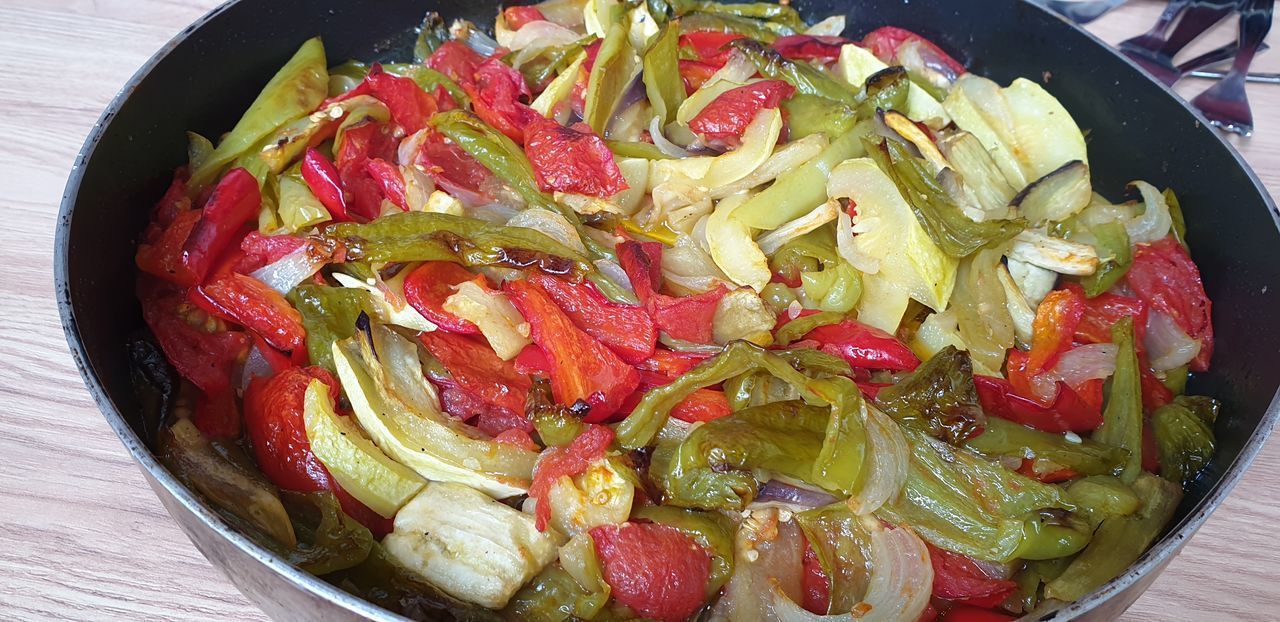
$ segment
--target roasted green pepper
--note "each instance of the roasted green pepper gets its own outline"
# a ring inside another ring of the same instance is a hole
[[[855,111],[850,107],[820,96],[797,93],[780,104],[787,116],[788,122],[789,140],[796,140],[815,134],[822,133],[829,138],[842,135],[852,128],[857,119]]]
[[[672,0],[669,5],[677,16],[698,12],[707,14],[722,15],[768,21],[782,25],[800,32],[807,27],[797,10],[789,5],[764,2],[750,3],[722,3],[711,0]]]
[[[987,420],[979,402],[973,379],[972,365],[968,354],[949,345],[924,363],[905,379],[880,391],[877,397],[877,404],[882,411],[905,426],[913,427],[953,444],[961,443],[983,428]]]
[[[766,78],[781,80],[795,87],[797,93],[822,97],[844,105],[850,108],[856,108],[860,102],[858,94],[851,86],[808,64],[787,59],[778,52],[758,41],[749,38],[736,40],[728,44],[734,49],[741,53],[756,66],[760,74]]]
[[[679,36],[679,24],[667,23],[644,52],[642,63],[643,68],[642,75],[647,97],[654,113],[664,125],[674,120],[676,111],[687,95],[678,68]]]
[[[1217,418],[1220,405],[1215,399],[1201,396],[1178,396],[1172,402],[1160,408],[1152,415],[1151,422],[1159,451],[1161,474],[1164,478],[1184,486],[1188,485],[1212,458],[1215,448],[1215,438],[1212,427]]]
[[[791,240],[774,253],[770,261],[771,270],[790,279],[798,279],[805,294],[819,310],[846,313],[855,307],[862,293],[862,283],[860,273],[839,256],[836,246],[834,226],[824,226]]]
[[[406,568],[378,543],[373,542],[367,559],[354,567],[334,573],[326,578],[346,590],[379,606],[413,619],[435,619],[443,615],[459,622],[497,622],[502,619],[498,614],[482,607],[456,599],[421,578],[414,572]]]
[[[512,598],[503,612],[503,619],[536,622],[566,622],[570,620],[592,620],[608,602],[608,594],[589,591],[585,589],[565,570],[559,564],[553,563],[518,591]]]
[[[888,111],[893,110],[902,111],[906,109],[908,95],[911,83],[904,68],[900,66],[892,66],[879,71],[867,77],[864,84],[863,99],[857,109],[857,113],[860,118],[870,119],[880,110]]]
[[[1109,290],[1124,277],[1132,263],[1133,257],[1129,237],[1123,223],[1114,221],[1092,226],[1090,229],[1097,241],[1096,247],[1100,256],[1100,261],[1096,271],[1081,278],[1081,283],[1087,297],[1093,298]]]
[[[1064,436],[1040,431],[996,417],[988,417],[983,432],[965,443],[968,447],[992,456],[1007,456],[1019,458],[1033,456],[1070,469],[1083,475],[1109,475],[1125,465],[1129,454],[1126,450],[1089,439],[1082,439],[1079,443],[1068,441]]]
[[[779,176],[772,185],[752,197],[733,211],[733,218],[751,227],[772,230],[803,215],[827,200],[826,184],[832,170],[847,159],[859,157],[864,154],[861,126],[855,126],[852,130],[838,137],[833,137],[829,145],[818,156]]]
[[[1094,440],[1128,450],[1129,455],[1120,477],[1126,484],[1133,484],[1142,469],[1142,436],[1143,416],[1141,383],[1134,339],[1134,325],[1132,317],[1125,317],[1112,326],[1112,342],[1118,347],[1116,369],[1110,381],[1103,417],[1103,424],[1093,434]]]
[[[680,19],[680,28],[682,33],[709,31],[741,34],[755,40],[770,43],[780,36],[795,34],[795,30],[783,24],[763,20],[720,13],[693,12],[685,15]]]
[[[426,13],[420,26],[414,48],[414,63],[420,65],[425,64],[430,57],[439,47],[452,38],[439,12],[431,11]]]
[[[303,325],[306,330],[306,345],[310,361],[336,374],[332,352],[332,343],[352,337],[356,330],[356,321],[360,314],[369,310],[372,306],[368,298],[369,294],[363,290],[348,288],[338,288],[319,285],[305,284],[294,289],[288,296],[290,304],[301,313]]]
[[[628,27],[622,23],[615,23],[609,26],[589,76],[583,114],[584,121],[599,135],[606,136],[608,125],[623,95],[641,68],[641,61],[630,45]]]
[[[563,447],[571,443],[586,428],[581,418],[583,414],[574,413],[574,406],[562,406],[554,401],[549,380],[534,376],[526,401],[526,416],[532,421],[540,439],[545,446]]]

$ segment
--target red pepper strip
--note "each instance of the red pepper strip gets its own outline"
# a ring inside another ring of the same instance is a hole
[[[661,280],[661,266],[662,244],[655,242],[636,242],[628,241],[618,244],[616,250],[620,264],[628,276],[639,300],[645,305],[658,328],[674,338],[699,343],[710,343],[712,339],[712,321],[719,302],[729,291],[723,284],[712,290],[698,295],[679,298],[657,293],[657,287]]]
[[[309,242],[304,238],[288,235],[281,235],[265,236],[255,230],[250,232],[240,243],[240,250],[256,265],[263,266],[274,262],[307,246]]]
[[[795,91],[794,86],[779,80],[764,80],[732,89],[718,96],[698,113],[689,123],[689,129],[706,139],[720,141],[733,146],[741,144],[741,136],[760,110],[777,107],[781,101],[790,97]]]
[[[655,353],[657,329],[652,319],[642,307],[612,303],[588,282],[573,283],[540,273],[534,273],[526,277],[545,291],[576,326],[605,345],[626,362],[633,365],[641,363]]]
[[[816,615],[823,616],[828,614],[830,603],[830,580],[823,569],[814,549],[807,542],[802,560],[802,584],[803,598],[802,605],[804,609]]]
[[[402,210],[409,211],[408,202],[405,191],[405,181],[399,168],[381,159],[369,159],[365,164],[365,170],[379,186],[384,196]]]
[[[330,214],[334,221],[341,222],[352,220],[348,214],[339,172],[333,163],[316,149],[312,148],[307,151],[302,161],[301,170],[302,177],[312,192]]]
[[[190,286],[196,283],[197,277],[183,262],[183,246],[201,217],[201,211],[186,211],[177,214],[169,225],[161,231],[157,224],[151,226],[160,232],[148,236],[153,240],[139,245],[135,258],[135,263],[141,271],[179,285]]]
[[[994,377],[975,375],[974,379],[979,399],[984,411],[988,414],[1046,432],[1058,433],[1071,432],[1089,432],[1102,424],[1101,408],[1088,404],[1073,390],[1064,383],[1059,383],[1057,397],[1052,405],[1045,407],[1034,400],[1018,395],[1009,381]]]
[[[676,352],[664,349],[656,349],[648,359],[637,364],[637,368],[643,372],[647,372],[666,379],[659,384],[668,384],[674,381],[697,365],[707,359],[711,355],[689,352]]]
[[[1205,292],[1199,271],[1184,247],[1171,236],[1153,243],[1137,246],[1132,265],[1125,278],[1127,283],[1137,296],[1154,308],[1168,315],[1193,339],[1200,341],[1201,350],[1188,366],[1193,371],[1200,372],[1207,371],[1213,350],[1214,340],[1211,318],[1211,302]]]
[[[545,531],[551,514],[550,502],[547,496],[561,477],[567,476],[571,477],[582,473],[595,461],[604,456],[615,436],[611,427],[598,425],[591,425],[567,446],[548,448],[536,464],[528,496],[536,502],[536,526],[539,531]]]
[[[283,295],[258,280],[244,274],[232,274],[215,279],[197,289],[219,309],[237,323],[262,336],[273,348],[288,352],[303,347],[306,334],[300,313],[290,305]]]
[[[196,282],[203,281],[223,250],[235,240],[241,229],[251,219],[256,218],[261,204],[261,194],[256,178],[242,167],[228,172],[217,185],[201,213],[200,219],[195,225],[183,246],[182,264],[196,277]]]
[[[503,10],[503,16],[508,28],[514,31],[518,30],[528,23],[536,21],[544,21],[547,19],[540,10],[534,6],[512,6]]]
[[[818,61],[823,63],[834,62],[839,58],[841,47],[852,41],[838,36],[821,36],[797,34],[779,37],[771,44],[772,48],[779,52],[782,56],[791,60],[810,61]]]
[[[433,52],[427,63],[429,67],[442,73],[460,85],[473,84],[475,80],[474,75],[480,64],[486,59],[464,44],[456,40],[451,40],[444,43]]]
[[[186,290],[147,276],[139,276],[136,293],[141,304],[144,319],[177,372],[209,396],[230,391],[232,370],[248,350],[250,338],[243,332],[222,330],[204,313],[187,302]]]
[[[202,394],[197,398],[193,419],[194,424],[207,438],[219,440],[237,439],[241,434],[241,421],[234,394],[230,391],[224,391],[211,396]]]
[[[534,375],[549,378],[552,367],[551,363],[547,358],[545,352],[535,344],[530,344],[523,349],[513,361],[517,371],[522,374],[533,376]]]
[[[927,544],[934,572],[933,593],[935,597],[979,607],[988,608],[998,606],[1018,587],[1015,582],[989,576],[972,558]]]
[[[686,95],[691,95],[703,86],[721,67],[716,65],[698,61],[682,59],[678,61],[678,69],[686,90]]]
[[[525,151],[534,170],[539,187],[546,192],[556,191],[607,198],[629,188],[611,152],[601,138],[584,123],[578,123],[566,128],[555,121],[538,116],[525,129]]]
[[[698,389],[686,397],[672,409],[671,415],[679,420],[691,423],[711,421],[731,415],[733,411],[729,404],[725,395],[722,391],[711,389]]]
[[[346,130],[340,151],[336,156],[336,163],[349,212],[370,221],[381,214],[384,196],[382,187],[365,168],[370,159],[395,160],[398,142],[389,125],[367,121]]]
[[[894,65],[900,64],[897,60],[898,51],[901,46],[909,41],[916,41],[935,56],[938,61],[954,74],[959,75],[966,73],[965,66],[949,55],[934,43],[915,33],[904,29],[890,26],[885,26],[868,33],[861,42],[862,47],[869,49],[875,56],[887,64]]]
[[[870,400],[876,400],[880,391],[887,387],[892,385],[888,383],[859,382],[855,381],[863,395]]]
[[[717,31],[696,31],[679,35],[679,46],[686,48],[693,52],[701,62],[712,65],[718,68],[726,64],[732,52],[728,44],[734,40],[746,38],[744,34],[734,33],[725,33]]]
[[[879,329],[849,319],[836,324],[817,327],[805,335],[803,339],[817,342],[819,350],[843,359],[855,368],[875,370],[910,371],[919,366],[920,361],[910,349],[893,335]]]
[[[394,526],[394,518],[385,518],[359,501],[334,481],[332,485],[332,491],[339,503],[343,512],[370,530],[374,538],[380,540],[392,531]]]
[[[474,81],[460,84],[471,98],[475,113],[484,121],[520,145],[524,142],[524,129],[542,116],[525,103],[532,95],[522,73],[496,58],[490,58],[479,65],[474,74]]]
[[[1162,383],[1146,365],[1140,365],[1140,375],[1143,406],[1145,412],[1150,413],[1163,406],[1173,401],[1174,397],[1172,391]]]
[[[1110,327],[1124,317],[1133,317],[1135,328],[1135,344],[1138,349],[1142,350],[1148,314],[1148,305],[1140,299],[1109,293],[1105,293],[1093,298],[1084,298],[1085,310],[1076,329],[1074,337],[1075,341],[1086,344],[1099,343],[1111,343]],[[1083,287],[1074,283],[1067,283],[1064,287],[1084,297]]]
[[[588,423],[604,422],[616,412],[627,397],[639,385],[640,377],[638,371],[627,364],[601,343],[576,327],[541,287],[527,280],[506,282],[504,289],[531,327],[533,341],[543,349],[552,363],[551,380],[553,393],[558,402],[570,406],[581,399],[592,407],[584,419]]]
[[[950,609],[939,618],[937,622],[1009,622],[1018,618],[1012,615],[990,609],[961,605],[957,605]]]
[[[1072,347],[1073,336],[1086,310],[1083,296],[1071,289],[1063,289],[1050,292],[1040,304],[1033,322],[1033,334],[1027,369],[1027,374],[1034,375],[1053,368],[1061,354]]]
[[[438,331],[421,333],[419,338],[428,351],[448,369],[456,386],[480,399],[483,403],[508,410],[514,413],[523,413],[531,382],[527,377],[519,373],[512,362],[500,359],[487,344],[469,337]]]
[[[1051,484],[1066,481],[1080,477],[1081,474],[1069,468],[1059,468],[1051,471],[1043,472],[1038,470],[1038,466],[1044,462],[1037,459],[1025,459],[1024,457],[1016,472],[1030,478],[1035,479],[1041,482]],[[994,606],[1000,604],[998,602],[991,605]]]
[[[479,328],[473,323],[444,310],[443,306],[447,299],[453,295],[456,286],[469,280],[484,285],[483,277],[472,273],[456,263],[442,261],[424,262],[408,275],[404,282],[404,291],[406,302],[427,319],[446,331],[459,334],[479,334]]]
[[[283,353],[268,344],[261,336],[254,333],[252,337],[255,345],[273,373],[278,373],[296,365],[289,355]],[[293,352],[304,351],[305,353],[305,348],[301,348]]]
[[[457,386],[450,386],[446,383],[440,382],[443,388],[441,395],[442,408],[448,414],[469,423],[487,435],[495,437],[507,431],[532,431],[533,425],[522,413],[488,403],[481,397]]]

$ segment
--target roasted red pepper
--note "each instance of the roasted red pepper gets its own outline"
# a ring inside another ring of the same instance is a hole
[[[848,318],[840,323],[816,327],[804,336],[804,340],[816,342],[821,351],[840,357],[855,368],[873,370],[910,371],[919,366],[920,361],[908,347],[891,334]]]
[[[311,191],[326,209],[334,220],[339,222],[351,220],[348,214],[340,174],[334,163],[317,150],[313,148],[307,150],[301,165],[301,174]]]
[[[1148,316],[1148,305],[1140,299],[1109,293],[1105,293],[1093,298],[1085,298],[1085,312],[1076,328],[1074,339],[1078,342],[1087,344],[1111,342],[1111,326],[1124,317],[1133,317],[1135,329],[1135,344],[1141,350]],[[1083,296],[1083,288],[1076,283],[1066,283],[1065,288]]]
[[[474,74],[485,58],[458,40],[451,40],[445,42],[433,52],[427,63],[429,67],[442,73],[460,85],[474,84]]]
[[[708,140],[721,142],[731,146],[740,144],[742,135],[760,110],[776,107],[795,92],[795,88],[788,83],[778,80],[764,80],[732,89],[720,95],[697,114],[689,123],[689,129]]]
[[[1024,458],[1015,472],[1044,483],[1057,483],[1071,480],[1080,477],[1079,473],[1069,468],[1060,468],[1053,464],[1052,470],[1043,470],[1047,465],[1041,460]]]
[[[679,420],[691,423],[711,421],[731,415],[733,411],[725,395],[722,391],[711,389],[698,389],[686,397],[672,409],[671,416]]]
[[[1028,374],[1034,375],[1053,368],[1061,354],[1071,348],[1074,335],[1086,311],[1085,298],[1073,289],[1063,289],[1050,292],[1040,304],[1033,322],[1033,334],[1027,369]]]
[[[480,205],[490,202],[491,198],[484,189],[493,177],[492,173],[466,152],[437,133],[432,133],[423,144],[414,164],[420,164],[441,188],[464,203],[470,205]]]
[[[679,46],[687,49],[701,61],[719,68],[726,64],[732,52],[728,44],[734,40],[746,38],[745,35],[737,33],[727,33],[716,31],[694,31],[680,35],[679,40]]]
[[[612,303],[589,282],[572,283],[543,273],[531,273],[527,278],[545,291],[576,326],[605,345],[626,362],[634,365],[646,360],[655,353],[657,329],[653,321],[642,307]]]
[[[238,438],[241,434],[241,420],[234,393],[229,390],[211,395],[201,394],[197,399],[192,422],[205,436],[211,439],[226,440]]]
[[[645,305],[658,328],[674,338],[697,343],[709,343],[713,340],[712,321],[719,302],[729,291],[722,284],[715,289],[694,296],[674,297],[658,293],[657,289],[661,281],[661,266],[662,244],[655,242],[636,242],[628,241],[618,244],[616,250],[619,262],[629,278],[638,299]]]
[[[984,411],[988,414],[1043,431],[1056,433],[1073,432],[1088,433],[1102,424],[1101,403],[1092,404],[1064,383],[1059,383],[1057,396],[1050,406],[1041,405],[1037,400],[1019,395],[1009,381],[994,377],[975,375],[974,379],[979,399]],[[1092,386],[1100,392],[1102,381],[1097,379]]]
[[[148,236],[149,240],[139,245],[135,259],[136,264],[141,271],[178,285],[189,286],[196,284],[197,277],[183,262],[183,249],[187,239],[201,217],[200,211],[183,211],[175,215],[168,225],[161,229],[158,224],[153,224]]]
[[[460,84],[471,98],[475,113],[484,121],[519,144],[524,143],[524,131],[527,126],[543,117],[526,104],[532,95],[522,73],[498,59],[492,57],[480,64],[474,74],[474,81]]]
[[[306,239],[291,235],[277,235],[269,236],[263,235],[257,231],[252,231],[240,242],[240,250],[258,266],[262,266],[272,263],[305,247],[310,243]]]
[[[456,263],[442,261],[424,262],[407,276],[404,282],[404,292],[407,303],[422,315],[445,331],[461,334],[479,334],[479,329],[475,324],[444,310],[443,306],[447,299],[454,294],[456,286],[468,280],[483,284],[483,277],[472,273]]]
[[[564,476],[572,477],[585,471],[595,461],[603,457],[613,441],[615,435],[613,429],[603,425],[590,425],[566,447],[551,447],[546,450],[535,467],[528,496],[536,502],[535,514],[537,528],[541,531],[545,531],[551,515],[551,508],[548,496],[555,484]]]
[[[456,386],[477,397],[487,404],[505,409],[514,413],[523,413],[528,392],[531,386],[530,380],[515,369],[514,363],[501,360],[487,344],[475,338],[438,331],[422,333],[419,338],[428,351],[449,371]]]
[[[798,34],[779,37],[770,45],[784,57],[792,60],[807,61],[818,61],[824,63],[834,62],[839,58],[841,47],[852,42],[847,39],[837,36],[821,36]]]
[[[990,576],[972,558],[927,544],[934,572],[933,593],[935,597],[979,607],[988,608],[998,606],[1018,587],[1015,582]]]
[[[507,282],[504,288],[512,301],[531,326],[532,339],[546,354],[552,365],[551,380],[553,393],[558,402],[569,406],[581,400],[590,405],[590,411],[584,419],[589,423],[604,422],[619,409],[623,402],[639,385],[640,378],[637,370],[628,365],[604,345],[575,326],[543,289],[527,280]]]
[[[409,211],[404,178],[399,168],[384,160],[375,158],[368,160],[365,164],[365,169],[368,174],[379,186],[383,196],[389,200],[402,210]]]
[[[716,65],[699,61],[680,59],[678,63],[678,69],[686,90],[686,95],[691,95],[700,88],[721,68]]]
[[[901,46],[910,41],[918,42],[927,51],[941,64],[952,73],[959,75],[966,73],[965,66],[949,55],[934,43],[915,33],[905,29],[889,26],[885,26],[868,33],[861,42],[862,47],[869,49],[877,58],[890,65],[898,65],[898,51]]]
[[[1193,371],[1207,371],[1213,350],[1214,340],[1211,318],[1211,302],[1205,292],[1198,269],[1183,246],[1171,236],[1153,243],[1137,245],[1132,265],[1126,275],[1126,282],[1136,295],[1153,308],[1169,315],[1182,330],[1201,343],[1200,352],[1188,367]]]
[[[531,344],[522,349],[513,362],[518,372],[531,376],[536,375],[549,379],[552,366],[542,349],[535,344]]]
[[[525,151],[533,168],[539,187],[546,192],[557,191],[606,198],[628,189],[628,185],[606,143],[583,122],[566,128],[555,121],[538,116],[525,129]]]
[[[232,390],[231,376],[234,366],[247,354],[250,338],[246,333],[226,330],[218,321],[188,302],[185,290],[147,276],[140,276],[137,285],[137,293],[142,309],[144,319],[177,372],[207,395],[215,395]]]
[[[542,12],[535,6],[511,6],[503,10],[503,17],[509,29],[513,30],[518,30],[528,23],[535,21],[544,21],[546,19]]]
[[[303,347],[306,334],[300,313],[279,293],[260,281],[244,274],[235,273],[219,277],[200,287],[200,292],[224,314],[237,323],[258,334],[273,347],[282,351],[289,352]]]
[[[194,275],[196,282],[202,282],[223,251],[237,239],[246,223],[257,217],[261,202],[261,194],[256,178],[242,167],[227,172],[217,185],[201,213],[200,218],[185,241],[183,248],[182,263]]]

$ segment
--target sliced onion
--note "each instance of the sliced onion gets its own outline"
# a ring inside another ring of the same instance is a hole
[[[1153,309],[1149,312],[1144,341],[1152,369],[1159,371],[1166,371],[1186,365],[1198,355],[1201,348],[1200,341],[1193,339],[1176,324],[1172,317],[1158,310]]]
[[[511,35],[499,38],[498,43],[512,51],[518,52],[535,46],[541,49],[572,44],[581,39],[581,35],[572,30],[554,22],[545,20],[539,20],[526,23],[517,30],[509,31]],[[502,38],[508,38],[506,42],[502,42]]]
[[[1131,244],[1154,242],[1167,236],[1172,225],[1172,221],[1168,206],[1161,193],[1149,183],[1139,181],[1131,182],[1131,187],[1137,188],[1143,198],[1145,205],[1145,210],[1143,214],[1128,221],[1125,225]]]
[[[729,283],[728,277],[724,275],[709,254],[689,235],[681,233],[677,235],[675,246],[664,250],[662,265],[662,272],[666,283],[686,290],[690,293],[700,293],[708,291],[721,284]]]
[[[709,613],[708,620],[755,620],[768,621],[777,619],[770,596],[777,591],[786,599],[798,598],[802,595],[803,575],[802,559],[805,545],[802,532],[793,521],[780,522],[777,508],[765,508],[746,515],[735,537],[735,571],[722,596]]]
[[[838,201],[829,200],[803,216],[799,217],[760,237],[757,242],[763,252],[767,255],[772,255],[788,242],[814,230],[836,219],[837,215],[840,211]]]
[[[949,89],[959,77],[953,68],[939,56],[935,48],[919,39],[909,39],[898,48],[896,60],[911,73],[925,80],[932,85],[945,90]]]
[[[548,0],[534,5],[544,16],[548,20],[569,28],[575,28],[583,24],[583,8],[584,2],[580,0]]]
[[[1057,379],[1071,386],[1076,386],[1088,380],[1108,378],[1115,373],[1118,348],[1115,344],[1101,343],[1078,346],[1062,354],[1050,373]]]
[[[474,51],[486,57],[494,54],[500,47],[498,42],[476,27],[472,22],[465,20],[456,20],[450,25],[449,32],[454,38],[464,43]]]
[[[522,211],[515,207],[501,203],[490,202],[481,205],[473,206],[468,206],[467,215],[473,218],[493,224],[506,224],[518,214]]]
[[[769,594],[775,615],[770,617],[781,622],[809,622],[832,621],[867,622],[915,622],[929,604],[934,575],[927,548],[918,536],[908,528],[887,529],[875,528],[871,535],[872,556],[870,582],[863,602],[854,607],[859,614],[819,615],[806,611],[779,589],[771,589]]]
[[[859,250],[854,243],[855,232],[851,217],[843,210],[839,210],[836,219],[836,237],[838,254],[853,267],[865,274],[877,274],[880,269],[880,260]],[[876,224],[877,218],[864,218],[861,224],[872,227]]]
[[[598,259],[593,262],[599,272],[604,276],[614,283],[624,288],[629,292],[634,293],[634,289],[625,271],[619,264],[611,260],[605,259]]]
[[[816,36],[838,36],[842,34],[846,26],[846,16],[841,14],[828,17],[816,23],[805,30],[804,34]]]
[[[273,375],[274,371],[256,344],[251,347],[244,363],[239,388],[239,393],[242,394],[246,391],[250,383],[257,377],[269,377]]]
[[[780,175],[804,164],[821,153],[829,144],[825,134],[818,133],[778,146],[765,162],[745,177],[732,183],[708,189],[708,195],[714,199],[720,199],[773,181]]]
[[[516,213],[507,223],[508,226],[527,228],[538,231],[568,247],[582,253],[586,253],[586,248],[581,238],[571,223],[562,215],[547,209],[535,208],[529,208]]]
[[[667,139],[663,132],[659,117],[655,116],[651,121],[649,127],[650,135],[654,145],[665,155],[677,158],[684,158],[689,157],[692,155],[686,150]]]
[[[909,460],[909,446],[898,425],[864,399],[862,409],[867,438],[867,458],[871,465],[861,490],[846,502],[855,514],[862,515],[870,514],[898,495],[906,482]]]
[[[777,479],[771,479],[761,486],[752,506],[759,504],[763,506],[772,505],[782,505],[794,510],[822,507],[834,503],[837,499],[826,492],[796,485]]]
[[[755,76],[758,70],[755,64],[739,51],[735,50],[730,53],[727,63],[711,76],[706,83],[712,83],[718,81],[727,81],[733,83],[743,83]]]
[[[262,282],[281,294],[287,294],[305,280],[313,275],[328,262],[329,258],[320,253],[310,244],[306,244],[301,248],[253,272],[249,276]]]

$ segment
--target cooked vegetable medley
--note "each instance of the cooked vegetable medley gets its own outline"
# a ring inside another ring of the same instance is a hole
[[[191,134],[189,159],[153,211],[137,251],[138,293],[149,332],[129,343],[135,379],[159,454],[174,473],[260,544],[342,588],[410,617],[529,620],[1004,620],[1082,597],[1119,574],[1157,539],[1214,451],[1215,400],[1184,394],[1189,374],[1208,370],[1213,346],[1210,304],[1188,250],[1176,196],[1137,180],[1119,204],[1093,191],[1084,134],[1049,91],[1026,78],[1005,86],[967,72],[964,64],[921,35],[887,26],[848,40],[841,15],[808,26],[788,4],[721,4],[705,0],[551,0],[502,10],[490,35],[473,24],[426,17],[413,56],[398,64],[330,63],[318,38],[304,43],[228,133],[214,140]]]

